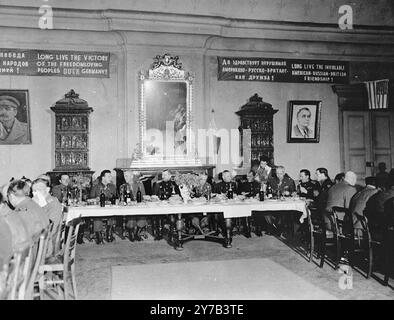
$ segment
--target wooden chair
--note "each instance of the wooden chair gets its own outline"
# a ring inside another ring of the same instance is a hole
[[[66,233],[66,223],[67,213],[65,210],[63,213],[62,220],[58,229],[57,232],[55,239],[54,251],[53,256],[55,257],[59,255],[62,255],[62,253],[64,249]]]
[[[336,270],[339,267],[341,247],[338,229],[337,218],[335,211],[330,213],[326,212],[323,213],[318,210],[313,208],[309,208],[311,214],[308,215],[308,222],[310,238],[309,257],[309,262],[311,262],[313,258],[314,253],[316,244],[315,239],[318,239],[319,245],[318,258],[320,258],[320,269],[324,266],[326,251],[326,247],[333,246],[335,247],[336,257],[334,262]],[[327,230],[325,218],[331,223],[331,230]]]
[[[65,245],[63,256],[59,257],[58,261],[54,261],[44,264],[39,267],[39,290],[41,299],[44,299],[44,291],[50,286],[56,286],[59,297],[61,294],[65,300],[69,300],[70,293],[68,285],[68,280],[70,280],[72,290],[71,295],[73,299],[77,299],[77,295],[75,273],[75,251],[78,232],[81,221],[81,217],[70,222],[70,224]]]
[[[5,287],[0,298],[2,300],[16,300],[18,296],[18,292],[21,285],[23,281],[23,274],[22,270],[24,270],[24,266],[29,263],[29,259],[30,245],[21,250],[16,251],[10,261],[5,266],[6,277],[5,280]]]
[[[49,230],[48,228],[40,233],[34,240],[29,252],[30,258],[29,264],[25,265],[24,276],[23,282],[20,289],[18,293],[18,300],[32,300],[33,298],[34,283],[36,279],[39,267],[42,262],[43,257],[44,253],[44,248],[47,242],[48,238]]]

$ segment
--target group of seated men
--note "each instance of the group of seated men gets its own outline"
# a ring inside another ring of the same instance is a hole
[[[55,237],[62,220],[63,208],[58,199],[50,194],[50,186],[49,177],[42,175],[32,182],[27,179],[14,180],[2,187],[0,195],[0,272],[5,264],[8,262],[14,253],[30,245],[35,238],[37,236],[53,222],[53,237],[48,244],[49,248],[47,253],[52,254],[55,242]]]
[[[262,188],[265,192],[269,188],[274,195],[292,196],[296,194],[310,201],[311,208],[324,215],[332,211],[332,207],[342,207],[350,210],[352,214],[365,215],[371,223],[378,225],[384,223],[384,206],[386,202],[394,197],[394,175],[386,179],[384,186],[376,187],[376,177],[368,177],[364,188],[358,191],[356,186],[357,176],[352,172],[338,174],[333,182],[330,178],[326,168],[317,168],[315,172],[316,180],[311,180],[311,172],[306,169],[300,170],[298,184],[289,176],[283,166],[270,167],[267,157],[261,157],[260,162],[254,165],[248,173],[244,182],[236,182],[230,171],[226,170],[219,174],[216,180],[212,181],[206,172],[199,172],[199,184],[194,190],[197,197],[210,197],[212,193],[219,194],[227,194],[230,189],[236,194],[242,194],[246,196],[256,196]],[[70,187],[70,177],[66,174],[62,174],[59,178],[59,183],[50,188],[50,180],[48,176],[42,175],[33,182],[26,178],[11,182],[3,191],[2,202],[0,208],[0,222],[17,212],[22,216],[30,216],[21,212],[32,212],[32,219],[26,227],[31,234],[52,221],[58,226],[62,216],[62,208],[61,203],[65,203]],[[136,199],[138,190],[142,196],[146,195],[145,186],[140,180],[139,172],[132,171],[126,171],[123,176],[125,181],[117,190],[110,170],[103,170],[90,190],[89,198],[98,199],[103,192],[107,201],[128,193],[132,201]],[[118,222],[116,217],[93,218],[93,232],[97,244],[104,243],[104,236],[107,242],[113,241],[113,234],[114,228]],[[262,236],[262,228],[266,227],[266,233],[275,233],[281,230],[282,214],[267,212],[263,215],[254,216],[255,235]],[[164,170],[161,175],[161,180],[154,184],[152,194],[156,195],[161,199],[167,199],[174,194],[180,195],[180,191],[172,177],[172,173],[168,170]],[[130,216],[125,219],[129,241],[139,241],[143,239],[142,232],[146,230],[148,223],[148,217],[141,216],[137,217]],[[173,217],[153,217],[151,219],[153,233],[162,229],[166,222],[174,223]],[[207,221],[192,216],[192,225],[198,228]],[[78,242],[83,243],[84,228],[82,224],[78,238]],[[159,240],[163,234],[158,231],[154,236]],[[325,219],[327,228],[331,228],[329,219]],[[361,227],[355,224],[355,228]]]

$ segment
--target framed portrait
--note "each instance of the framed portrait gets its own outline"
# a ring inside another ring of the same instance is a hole
[[[295,100],[289,101],[288,114],[287,142],[292,143],[318,143],[320,138],[321,112],[321,101],[305,100]]]
[[[18,90],[0,89],[0,145],[8,145],[31,144],[30,119],[29,101],[28,90]]]

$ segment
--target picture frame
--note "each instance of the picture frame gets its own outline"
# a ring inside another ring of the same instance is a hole
[[[321,115],[321,106],[322,102],[319,100],[290,100],[288,107],[288,115],[287,138],[287,143],[319,143],[320,139]]]
[[[0,145],[13,145],[30,144],[32,143],[31,134],[30,107],[29,100],[29,91],[22,89],[0,89]]]

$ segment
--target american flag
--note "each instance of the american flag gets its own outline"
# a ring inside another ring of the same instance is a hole
[[[368,101],[369,109],[387,109],[388,107],[388,89],[389,79],[385,79],[383,80],[371,81],[365,82],[368,94]]]

